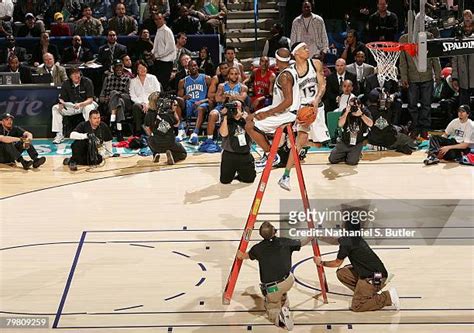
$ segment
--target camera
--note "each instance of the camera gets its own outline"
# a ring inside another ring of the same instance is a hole
[[[174,112],[172,108],[174,103],[175,103],[176,97],[173,95],[165,95],[161,97],[160,97],[157,102],[157,110],[161,113],[172,113]]]
[[[359,110],[360,102],[356,97],[354,97],[350,99],[349,103],[351,106],[350,112],[352,113],[356,113]]]
[[[234,118],[238,111],[238,104],[235,102],[228,102],[224,104],[224,106],[227,110],[227,113],[228,117]]]

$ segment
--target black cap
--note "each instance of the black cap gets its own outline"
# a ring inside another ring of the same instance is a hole
[[[471,110],[469,106],[465,104],[464,105],[460,105],[458,109],[458,111],[462,110],[467,113],[470,114],[471,112]]]
[[[123,67],[123,64],[121,60],[119,59],[114,59],[112,62],[112,66],[114,67],[118,65],[122,65]]]
[[[14,119],[15,117],[9,113],[5,113],[5,114],[0,115],[0,120],[3,120],[9,118]]]

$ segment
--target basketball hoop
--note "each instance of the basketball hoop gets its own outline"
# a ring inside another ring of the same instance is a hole
[[[393,80],[397,81],[397,72],[396,63],[400,55],[400,51],[405,51],[412,57],[416,55],[417,51],[417,45],[408,43],[406,44],[395,42],[375,41],[377,42],[371,42],[366,44],[367,47],[371,52],[375,59],[377,63],[377,73],[379,82],[381,87],[383,87],[383,83],[389,80]]]

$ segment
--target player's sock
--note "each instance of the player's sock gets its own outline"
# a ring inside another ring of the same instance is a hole
[[[122,129],[122,124],[121,123],[117,123],[116,127],[118,131],[121,131]]]
[[[207,138],[212,140],[213,139],[213,135],[207,135]]]
[[[286,169],[286,167],[283,175],[283,176],[288,177],[290,176],[291,169]]]

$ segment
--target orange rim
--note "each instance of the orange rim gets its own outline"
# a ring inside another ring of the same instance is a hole
[[[405,51],[411,55],[411,56],[415,56],[417,52],[417,45],[413,43],[406,43],[404,44],[396,42],[391,42],[377,41],[375,42],[371,42],[366,44],[367,48],[375,50],[381,50],[385,52],[396,52]]]

